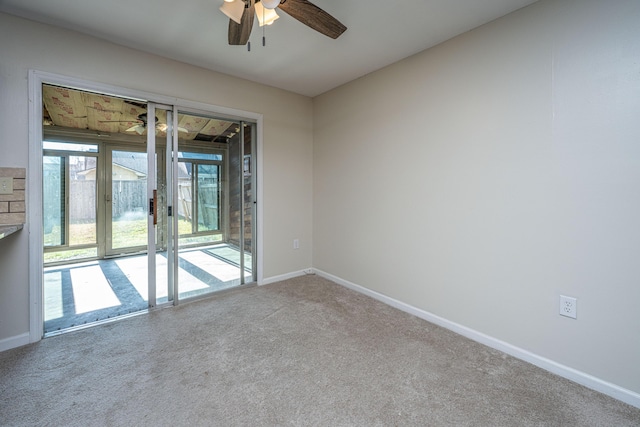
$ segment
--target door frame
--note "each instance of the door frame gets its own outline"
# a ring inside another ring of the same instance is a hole
[[[29,127],[29,163],[27,193],[28,197],[29,255],[29,343],[40,341],[43,336],[43,241],[42,186],[42,141],[43,137],[42,120],[42,84],[52,84],[82,90],[160,104],[174,106],[174,112],[177,108],[203,111],[219,116],[225,116],[231,119],[255,121],[257,130],[255,159],[256,163],[256,240],[257,282],[260,286],[263,282],[263,155],[263,114],[160,95],[153,93],[46,72],[30,69],[28,73],[29,103],[28,119]]]

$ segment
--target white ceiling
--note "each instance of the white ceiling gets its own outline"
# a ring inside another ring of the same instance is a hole
[[[0,0],[0,11],[75,30],[120,44],[187,63],[309,96],[315,96],[528,5],[537,0],[406,0],[384,1],[311,0],[347,26],[347,31],[335,41],[305,26],[283,12],[278,13],[282,17],[266,30],[267,47],[262,46],[262,30],[255,21],[251,40],[251,52],[244,46],[228,46],[227,41],[228,20],[218,9],[223,0]]]

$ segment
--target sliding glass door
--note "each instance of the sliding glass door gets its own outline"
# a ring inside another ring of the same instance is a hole
[[[105,95],[44,84],[43,89],[43,118],[42,187],[44,274],[43,282],[45,333],[50,333],[155,307],[205,295],[256,281],[255,237],[255,124],[234,118],[219,117],[206,111],[179,110],[177,106]]]
[[[168,259],[172,257],[171,223],[167,213],[167,174],[172,173],[164,161],[173,148],[171,125],[147,127],[145,121],[136,119],[146,114],[159,115],[164,120],[171,117],[170,107],[161,110],[154,104],[93,94],[70,89],[43,85],[44,110],[51,109],[54,117],[81,109],[75,116],[81,127],[100,126],[101,132],[91,132],[67,126],[76,122],[70,119],[63,120],[60,126],[50,125],[43,131],[42,181],[44,264],[43,269],[44,333],[48,334],[63,330],[138,312],[171,300],[173,280]]]

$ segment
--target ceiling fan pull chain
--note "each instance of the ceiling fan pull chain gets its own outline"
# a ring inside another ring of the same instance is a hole
[[[265,37],[266,31],[266,25],[263,25],[262,28],[263,33],[262,38],[262,46],[265,47],[266,45],[266,35]],[[265,9],[263,5],[262,10],[262,19],[264,23],[265,21]]]
[[[251,45],[250,41],[248,42],[247,43],[248,51],[251,51]]]

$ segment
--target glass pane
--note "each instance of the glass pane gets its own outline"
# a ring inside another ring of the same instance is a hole
[[[137,134],[146,134],[146,105],[140,102],[51,85],[42,85],[42,122],[53,125],[43,127],[43,186],[44,263],[42,296],[45,334],[123,315],[147,308],[148,257],[141,253],[147,247],[147,157],[145,152],[145,138]],[[83,140],[82,132],[71,134],[71,128],[112,135],[107,141]],[[165,124],[163,111],[156,111],[158,130]],[[70,131],[69,136],[60,137],[55,130]],[[159,191],[159,199],[167,196]],[[159,255],[159,266],[164,262]],[[128,135],[121,139],[117,134]]]
[[[43,196],[44,246],[59,246],[65,244],[64,220],[65,215],[64,193],[65,165],[64,157],[48,156],[43,156]]]
[[[229,234],[227,239],[227,243],[239,251],[241,245],[242,229],[243,197],[244,192],[241,185],[243,177],[246,179],[245,172],[245,158],[244,160],[240,139],[240,133],[229,140],[229,176],[228,193],[229,205],[228,222]],[[244,144],[245,152],[247,144]]]
[[[255,163],[252,148],[252,141],[255,129],[255,125],[246,125],[245,130],[244,162],[243,166],[244,190],[243,222],[244,226],[243,231],[244,239],[244,277],[245,283],[255,281],[252,256],[254,245],[253,239],[254,219],[254,189]]]
[[[240,285],[241,276],[236,251],[229,242],[228,228],[234,214],[227,209],[231,197],[238,197],[237,193],[227,194],[229,185],[225,180],[237,182],[242,172],[242,161],[237,157],[233,165],[234,154],[238,155],[240,123],[210,117],[178,114],[178,125],[182,130],[178,151],[178,196],[177,213],[179,238],[178,249],[178,285],[179,298],[183,299]],[[211,143],[212,147],[205,150],[206,143]]]
[[[86,248],[82,249],[72,249],[60,251],[50,252],[44,252],[44,264],[56,263],[66,261],[73,261],[82,259],[87,258],[93,258],[97,257],[97,248]]]
[[[180,247],[187,246],[199,245],[210,244],[223,241],[223,234],[213,234],[215,235],[207,234],[204,235],[191,235],[181,236],[179,239],[179,243]]]
[[[87,152],[98,153],[98,144],[81,144],[61,142],[43,141],[43,149],[71,151],[80,152]]]
[[[198,232],[220,230],[219,221],[220,190],[219,187],[219,166],[206,164],[197,164],[198,175],[197,187],[198,201],[198,208],[197,212],[198,218]]]
[[[69,163],[70,178],[69,187],[69,245],[76,245],[97,244],[96,223],[96,194],[97,158],[85,156],[69,156]]]
[[[173,224],[174,216],[168,217],[168,206],[173,198],[172,187],[169,183],[173,182],[173,165],[171,159],[173,152],[172,134],[168,128],[166,136],[166,147],[156,146],[157,165],[156,170],[156,180],[158,191],[158,221],[156,229],[156,257],[155,261],[156,267],[156,303],[161,304],[173,300],[174,294],[174,266],[172,266],[174,245],[173,236]],[[173,113],[167,110],[167,123],[172,123]]]
[[[113,150],[112,155],[111,175],[112,181],[111,197],[112,211],[112,222],[111,226],[112,236],[112,249],[134,247],[147,245],[147,202],[146,198],[147,192],[147,153]]]
[[[222,154],[205,153],[187,152],[179,152],[178,155],[179,158],[185,158],[197,160],[203,160],[220,161],[224,160]]]
[[[188,162],[179,162],[178,171],[178,231],[180,236],[194,233],[192,221],[193,219],[192,182],[192,163]]]

